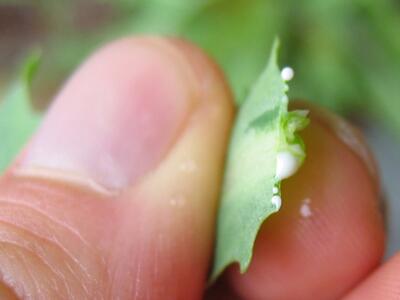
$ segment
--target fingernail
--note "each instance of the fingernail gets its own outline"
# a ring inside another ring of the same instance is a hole
[[[44,177],[87,184],[106,190],[118,190],[133,184],[141,177],[156,167],[174,143],[183,129],[196,101],[195,88],[195,76],[191,73],[190,68],[178,51],[167,42],[161,39],[156,42],[145,38],[119,40],[95,53],[71,78],[55,99],[43,121],[42,125],[16,168],[16,173],[23,176]]]
[[[292,106],[297,108],[301,107],[310,110],[310,118],[320,123],[327,128],[342,142],[348,146],[356,156],[360,158],[363,163],[366,167],[370,175],[376,184],[379,185],[379,172],[373,155],[365,139],[360,131],[343,118],[322,108],[306,102],[298,101]]]

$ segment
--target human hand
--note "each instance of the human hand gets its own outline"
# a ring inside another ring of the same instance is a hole
[[[225,153],[234,114],[232,95],[218,68],[196,47],[180,40],[148,37],[121,39],[98,51],[81,66],[57,96],[41,127],[0,181],[0,257],[1,299],[181,299],[199,299],[203,296],[212,254],[218,195],[222,178]],[[370,276],[381,260],[384,247],[384,228],[380,209],[378,180],[373,163],[357,132],[341,120],[317,108],[311,108],[311,124],[302,134],[307,146],[307,159],[298,174],[283,182],[283,208],[263,225],[256,242],[253,261],[248,272],[241,276],[233,265],[216,284],[208,290],[205,297],[211,299],[335,299],[350,293],[349,299],[398,299],[399,288],[400,256],[396,257]]]

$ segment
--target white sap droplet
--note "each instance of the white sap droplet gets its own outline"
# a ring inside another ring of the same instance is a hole
[[[311,217],[313,213],[312,214],[311,205],[310,207],[311,200],[309,198],[305,198],[307,199],[304,199],[302,204],[300,208],[300,215],[305,218],[307,218]]]
[[[194,160],[187,160],[182,162],[179,167],[181,171],[190,173],[193,172],[197,171],[198,167]]]
[[[278,195],[274,195],[271,199],[272,205],[273,203],[276,208],[276,210],[279,210],[281,206],[282,200],[280,196]]]
[[[172,196],[169,200],[169,204],[172,206],[181,207],[185,205],[185,200],[184,196],[180,195],[174,195],[176,196]]]
[[[276,171],[275,175],[277,180],[282,180],[289,177],[295,173],[298,169],[300,167],[300,163],[298,159],[292,154],[288,151],[282,151],[277,154]]]
[[[274,186],[272,190],[273,194],[278,194],[279,190],[278,187]]]
[[[281,76],[284,81],[289,81],[293,78],[294,74],[294,70],[290,67],[284,67],[281,72]]]

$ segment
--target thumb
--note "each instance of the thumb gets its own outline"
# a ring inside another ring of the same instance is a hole
[[[92,56],[72,77],[55,100],[38,132],[14,164],[0,180],[0,277],[8,291],[22,298],[37,299],[196,299],[201,297],[212,247],[215,213],[226,145],[233,113],[230,94],[219,71],[197,48],[180,41],[146,37],[123,39],[105,47]]]

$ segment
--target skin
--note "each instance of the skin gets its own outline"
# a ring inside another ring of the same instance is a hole
[[[56,97],[41,127],[0,180],[0,299],[168,299],[310,299],[336,299],[346,296],[350,299],[396,299],[399,294],[400,271],[398,256],[379,268],[384,246],[384,227],[378,198],[379,188],[374,165],[359,135],[343,121],[317,108],[311,107],[311,124],[303,133],[309,156],[298,173],[283,183],[283,205],[281,211],[265,222],[256,241],[254,257],[248,272],[241,276],[234,265],[205,293],[207,273],[211,264],[216,212],[226,150],[234,115],[232,95],[219,68],[196,47],[180,40],[150,37],[124,38],[104,47],[91,56],[72,76]],[[307,197],[311,216],[305,217],[300,213]]]

